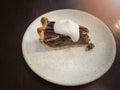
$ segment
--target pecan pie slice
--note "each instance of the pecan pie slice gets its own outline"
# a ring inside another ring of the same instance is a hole
[[[94,46],[94,44],[92,43],[90,43],[90,39],[89,34],[88,36],[89,31],[88,29],[82,26],[79,26],[80,37],[78,41],[77,42],[73,42],[69,36],[61,35],[63,34],[58,34],[54,32],[54,27],[53,29],[55,22],[53,21],[49,21],[48,18],[44,17],[41,19],[41,22],[42,26],[38,28],[37,27],[37,31],[40,37],[39,39],[42,44],[53,49],[59,49],[69,47],[73,47],[78,46],[87,45],[86,50],[89,50],[93,48]]]

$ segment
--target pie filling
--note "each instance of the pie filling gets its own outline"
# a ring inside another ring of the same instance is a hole
[[[88,34],[89,30],[88,32],[88,29],[82,26],[79,27],[80,35],[81,33],[79,40],[77,42],[73,42],[69,36],[62,35],[60,34],[56,34],[54,31],[53,27],[55,22],[50,22],[47,26],[44,32],[44,37],[45,35],[44,42],[44,43],[52,47],[64,46],[69,45],[74,45],[78,44],[76,45],[84,44],[88,44],[90,40]]]

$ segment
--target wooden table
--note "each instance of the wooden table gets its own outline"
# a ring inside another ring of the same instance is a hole
[[[1,27],[0,32],[1,35],[0,42],[0,90],[120,90],[120,9],[119,11],[120,5],[120,1],[118,0],[8,0],[1,2],[1,12],[1,19],[0,23]],[[24,59],[22,54],[21,45],[23,35],[26,29],[32,21],[36,19],[39,16],[49,11],[55,10],[57,9],[76,9],[88,12],[96,16],[101,19],[104,23],[106,23],[112,32],[115,38],[116,42],[117,52],[114,64],[106,74],[97,80],[93,82],[86,85],[80,86],[68,87],[56,85],[46,81],[39,77],[29,68]]]

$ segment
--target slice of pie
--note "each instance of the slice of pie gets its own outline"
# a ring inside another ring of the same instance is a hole
[[[89,50],[93,48],[94,46],[94,44],[92,43],[90,43],[90,39],[89,34],[88,36],[89,31],[86,27],[82,26],[79,26],[79,30],[80,34],[79,40],[77,42],[73,42],[73,41],[69,36],[61,34],[55,33],[54,28],[54,26],[55,22],[53,21],[49,21],[48,18],[44,17],[42,19],[41,17],[41,22],[42,26],[38,28],[37,27],[37,31],[40,37],[39,39],[41,43],[45,46],[49,47],[53,49],[60,49],[68,47],[74,47],[86,45],[86,50]],[[58,29],[61,30],[61,28]]]

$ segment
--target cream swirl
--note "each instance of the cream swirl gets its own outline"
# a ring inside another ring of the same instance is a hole
[[[79,26],[78,24],[70,20],[64,19],[63,20],[57,21],[55,22],[54,27],[54,32],[60,34],[67,36],[69,36],[72,40],[73,42],[77,42],[78,41],[80,37]]]

